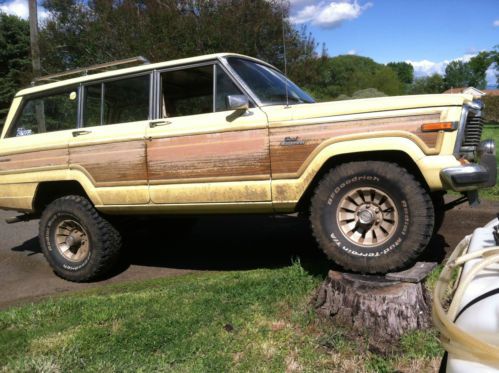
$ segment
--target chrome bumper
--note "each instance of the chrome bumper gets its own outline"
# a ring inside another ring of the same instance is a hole
[[[477,152],[479,163],[471,163],[460,166],[445,168],[439,172],[445,186],[451,189],[459,192],[475,190],[481,188],[493,187],[496,183],[497,171],[495,143],[493,140],[483,140],[478,147]]]

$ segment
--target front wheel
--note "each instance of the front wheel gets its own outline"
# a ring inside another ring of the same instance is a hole
[[[46,207],[41,216],[39,230],[39,238],[43,253],[56,274],[63,278],[71,281],[80,282],[95,280],[103,276],[109,272],[115,263],[121,249],[121,237],[118,231],[102,216],[98,212],[86,198],[80,196],[72,195],[56,199]]]
[[[345,163],[329,171],[318,185],[312,198],[310,218],[313,232],[320,246],[330,259],[347,269],[364,273],[385,273],[403,268],[415,260],[424,249],[432,236],[434,221],[434,211],[431,198],[419,182],[403,168],[393,163],[376,161]]]

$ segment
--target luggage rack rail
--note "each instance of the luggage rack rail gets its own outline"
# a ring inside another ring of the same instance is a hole
[[[62,78],[66,78],[74,75],[78,75],[83,76],[87,75],[91,72],[103,71],[114,67],[128,65],[133,65],[148,64],[150,63],[148,59],[142,56],[138,56],[129,58],[105,63],[93,65],[87,67],[64,71],[59,73],[52,74],[39,77],[33,79],[31,83],[32,86],[39,84],[44,84],[57,81]]]

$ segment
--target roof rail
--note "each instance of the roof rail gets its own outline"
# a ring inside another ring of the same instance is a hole
[[[47,83],[60,80],[60,78],[68,77],[74,75],[87,75],[91,72],[97,72],[95,71],[105,70],[113,67],[126,65],[137,64],[150,64],[149,60],[142,56],[135,57],[94,65],[88,67],[71,70],[39,77],[33,79],[30,85],[35,85],[38,83]]]

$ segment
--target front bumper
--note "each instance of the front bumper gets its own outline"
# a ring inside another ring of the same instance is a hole
[[[496,183],[497,173],[497,168],[495,144],[494,140],[484,140],[479,144],[477,151],[479,163],[470,163],[459,166],[446,168],[441,170],[440,175],[443,182],[446,187],[459,192],[475,190],[481,188],[493,187]]]

